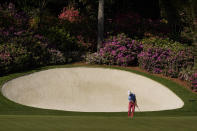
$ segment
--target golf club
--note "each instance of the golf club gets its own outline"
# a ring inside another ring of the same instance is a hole
[[[137,107],[140,112],[142,111],[140,109],[138,105]]]

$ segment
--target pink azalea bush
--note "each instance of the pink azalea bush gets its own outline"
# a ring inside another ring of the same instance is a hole
[[[182,44],[178,42],[171,40],[168,38],[146,38],[141,40],[143,44],[143,51],[138,55],[138,59],[140,67],[150,72],[155,73],[162,73],[167,76],[174,77],[181,77],[181,79],[184,79],[184,77],[187,79],[185,76],[184,71],[185,70],[193,67],[194,63],[194,56],[191,48],[187,48]]]
[[[61,20],[66,20],[72,23],[74,22],[78,22],[80,19],[79,11],[73,7],[69,8],[68,7],[64,7],[61,13],[58,18]]]
[[[133,40],[129,38],[124,34],[119,34],[119,35],[111,37],[108,39],[103,43],[103,47],[100,49],[98,53],[95,53],[90,56],[86,59],[88,62],[89,63],[101,64],[116,65],[126,66],[131,65],[137,65],[137,56],[142,50],[142,44],[139,42],[135,40]],[[94,59],[95,56],[95,61]]]
[[[50,46],[52,45],[46,37],[45,37],[41,34],[37,32],[35,32],[29,29],[29,25],[28,21],[30,18],[23,12],[15,9],[13,4],[7,4],[9,5],[4,5],[2,8],[0,5],[0,19],[3,19],[0,23],[0,75],[3,75],[5,73],[9,73],[13,71],[16,71],[28,69],[32,67],[35,67],[43,65],[52,64],[57,64],[61,62],[64,62],[64,58],[61,53],[57,49],[56,52],[50,50],[55,50],[56,47]]]
[[[185,50],[181,50],[177,52],[173,52],[172,57],[169,62],[167,67],[164,73],[166,76],[175,77],[177,78],[179,75],[181,71],[181,70],[189,68],[192,68],[194,65],[194,56],[192,52],[192,50],[188,49],[183,49]]]
[[[197,71],[195,71],[190,78],[191,82],[191,89],[195,91],[196,93],[197,91]]]
[[[52,29],[51,37],[55,37],[53,38],[57,45],[62,45],[64,43],[68,43],[66,44],[71,46],[68,48],[71,52],[71,50],[85,51],[89,50],[92,45],[90,41],[91,37],[92,34],[88,31],[86,30],[89,30],[88,25],[88,23],[83,23],[85,22],[80,15],[80,14],[79,10],[74,8],[75,7],[64,7],[62,12],[61,13],[58,17],[60,21],[59,22],[55,29]],[[66,48],[68,47],[64,46],[64,48]],[[58,44],[57,43],[57,41],[59,41]]]
[[[140,67],[150,72],[155,73],[162,73],[167,76],[174,77],[178,77],[179,73],[182,69],[185,69],[189,67],[187,66],[191,66],[191,68],[194,64],[194,57],[192,54],[191,50],[183,50],[176,52],[173,51],[169,49],[157,48],[151,48],[141,52],[138,56],[138,60]]]
[[[144,69],[150,72],[155,73],[162,73],[163,69],[167,66],[168,62],[170,61],[172,52],[169,50],[157,48],[151,48],[146,50],[145,50],[141,52],[138,56],[138,58],[139,66]]]
[[[8,43],[0,45],[0,72],[2,73],[6,73],[12,70],[25,68],[27,65],[27,61],[28,61],[30,57],[30,53],[28,53],[27,49],[23,47],[20,45],[15,45],[11,43]]]
[[[90,42],[86,41],[84,37],[82,35],[78,35],[77,37],[76,35],[77,41],[77,47],[78,45],[79,49],[84,50],[90,50],[90,48],[92,45]]]
[[[11,63],[11,59],[12,59],[9,52],[5,52],[1,50],[0,55],[0,63],[1,67],[3,65],[9,65]]]

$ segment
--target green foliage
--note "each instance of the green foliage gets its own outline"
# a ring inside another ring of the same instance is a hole
[[[6,10],[4,10],[0,9],[0,20],[1,18],[0,25],[7,28],[10,27],[8,26],[15,22],[15,20],[10,13]]]
[[[27,68],[29,61],[31,57],[30,56],[30,52],[28,52],[26,48],[21,45],[17,45],[13,43],[4,43],[0,44],[0,72],[5,73],[16,70],[21,70]]]
[[[193,23],[192,22],[192,15],[190,3],[189,1],[181,0],[160,0],[161,11],[162,17],[166,18],[168,21],[171,28],[171,30],[170,37],[173,39],[179,40],[180,38],[184,40],[185,41],[190,42],[191,40],[187,34],[191,32],[191,28]]]
[[[176,52],[184,49],[188,47],[187,46],[180,43],[176,41],[174,41],[168,38],[160,38],[154,37],[156,38],[146,38],[141,40],[142,44],[143,42],[144,49],[148,49],[153,47],[156,48],[169,49]]]
[[[77,49],[76,41],[75,37],[71,36],[70,32],[65,29],[64,26],[54,26],[50,28],[49,27],[48,33],[47,31],[46,36],[52,44],[52,45],[57,46],[57,48],[65,53],[69,51],[73,51]]]
[[[32,14],[32,10],[33,11],[37,9],[40,10],[44,8],[46,5],[48,1],[49,0],[17,0],[16,3],[18,6],[20,8],[24,11],[29,14]]]

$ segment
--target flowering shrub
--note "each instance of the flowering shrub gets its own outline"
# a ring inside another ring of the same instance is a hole
[[[69,8],[68,7],[64,7],[62,13],[59,15],[59,19],[62,20],[66,20],[72,23],[75,22],[81,21],[80,20],[80,18],[79,11],[73,7]]]
[[[173,41],[168,38],[147,38],[140,41],[143,43],[144,50],[138,55],[138,59],[140,67],[147,70],[147,71],[155,73],[162,73],[166,75],[167,76],[173,77],[177,77],[179,76],[183,78],[186,75],[180,74],[179,75],[180,71],[187,69],[189,66],[192,67],[194,63],[194,57],[190,48],[185,48],[187,47],[178,42]]]
[[[0,5],[0,20],[1,18],[0,25],[2,27],[9,28],[11,25],[12,29],[14,27],[18,28],[17,27],[25,26],[23,27],[25,28],[27,24],[25,24],[29,22],[28,21],[27,17],[24,12],[21,12],[16,10],[14,5],[11,3],[7,4],[6,4],[3,6]]]
[[[15,45],[11,43],[4,43],[6,44],[1,44],[0,47],[0,72],[5,73],[9,72],[10,71],[16,70],[20,70],[27,67],[28,66],[27,62],[28,63],[30,57],[30,53],[23,47],[19,45]]]
[[[190,82],[190,79],[192,75],[194,72],[191,67],[187,67],[189,68],[183,69],[179,72],[179,74],[178,78],[181,80],[187,81]]]
[[[82,57],[84,57],[86,63],[91,64],[102,64],[106,63],[102,56],[98,53],[97,52],[95,53],[89,53]]]
[[[53,38],[53,35],[60,35],[64,33],[66,33],[66,35],[62,35],[62,36],[66,36],[68,38],[62,37],[57,37],[57,39],[53,42],[55,43],[57,42],[59,46],[60,44],[58,43],[64,43],[62,48],[57,48],[62,51],[61,49],[69,47],[69,51],[70,49],[73,53],[73,49],[76,51],[74,52],[78,51],[80,53],[85,51],[89,51],[95,47],[95,45],[91,44],[96,42],[97,35],[96,28],[96,19],[95,22],[92,22],[92,16],[91,18],[85,14],[86,15],[80,14],[79,8],[75,8],[74,5],[69,5],[68,7],[64,7],[61,13],[59,14],[58,19],[59,20],[54,27],[57,28],[51,30],[51,26],[49,32],[54,32],[50,34]],[[52,38],[49,36],[50,37],[46,36],[50,39]],[[68,51],[67,49],[66,52]]]
[[[27,30],[28,26],[28,18],[23,12],[19,12],[17,11],[12,3],[5,5],[1,8],[0,6],[0,20],[1,18],[0,25],[0,42],[10,41],[11,37],[18,35],[26,30]]]
[[[163,70],[167,65],[171,58],[171,53],[173,53],[169,50],[158,48],[151,48],[141,52],[138,56],[138,58],[139,66],[144,69],[150,72],[157,73],[162,73]]]
[[[2,69],[4,65],[5,66],[6,66],[10,64],[12,59],[9,52],[5,50],[5,44],[4,46],[0,45],[0,65]],[[7,48],[6,47],[6,49],[7,49]]]
[[[119,34],[119,35],[111,37],[104,42],[102,47],[99,52],[94,54],[90,56],[89,61],[93,60],[92,63],[104,64],[115,65],[127,66],[128,65],[137,65],[137,56],[142,50],[142,44],[139,42],[135,40],[133,40],[125,36],[127,35],[124,34]],[[95,62],[94,60],[92,57],[95,57]],[[101,57],[98,59],[96,58]]]
[[[89,50],[92,45],[90,42],[86,42],[85,39],[82,35],[79,35],[75,38],[77,38],[77,47],[78,45],[79,49],[84,50]]]
[[[191,50],[187,49],[183,50],[177,52],[173,52],[172,56],[165,71],[164,72],[165,75],[168,76],[174,77],[178,77],[179,74],[181,70],[193,67],[194,63],[194,56]]]
[[[182,69],[185,69],[189,67],[187,66],[191,66],[192,67],[194,63],[194,57],[192,54],[191,50],[183,50],[176,52],[173,51],[168,49],[169,50],[162,48],[149,48],[149,49],[142,51],[138,56],[138,60],[140,67],[150,72],[155,73],[162,73],[166,75],[167,76],[174,77],[178,77],[179,73]]]
[[[22,70],[37,66],[51,64],[57,64],[65,62],[63,54],[58,50],[52,49],[56,47],[45,37],[39,33],[34,30],[31,30],[28,22],[30,18],[26,16],[23,12],[20,12],[15,9],[13,4],[10,4],[6,6],[1,8],[0,9],[0,18],[4,19],[0,22],[0,69],[1,75],[14,71]]]
[[[191,82],[191,89],[195,91],[196,93],[197,91],[197,71],[195,71],[190,78]]]
[[[48,49],[50,56],[50,62],[48,63],[53,64],[62,64],[66,62],[64,55],[63,57],[63,52],[62,54],[59,50],[53,49]]]
[[[79,60],[81,58],[80,54],[81,55],[86,51],[90,50],[90,47],[93,45],[86,39],[85,39],[83,35],[77,35],[77,33],[73,33],[64,25],[66,24],[58,23],[57,25],[49,27],[45,34],[45,36],[50,43],[49,47],[52,48],[59,50],[62,54],[64,56],[65,62],[71,62]],[[56,63],[59,64],[59,63],[60,62]]]

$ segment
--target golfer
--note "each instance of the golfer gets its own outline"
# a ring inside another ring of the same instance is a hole
[[[135,109],[135,106],[137,106],[137,102],[135,94],[133,93],[129,90],[128,93],[128,98],[129,102],[128,109],[128,117],[129,117],[133,118]],[[132,113],[131,111],[132,108]]]

